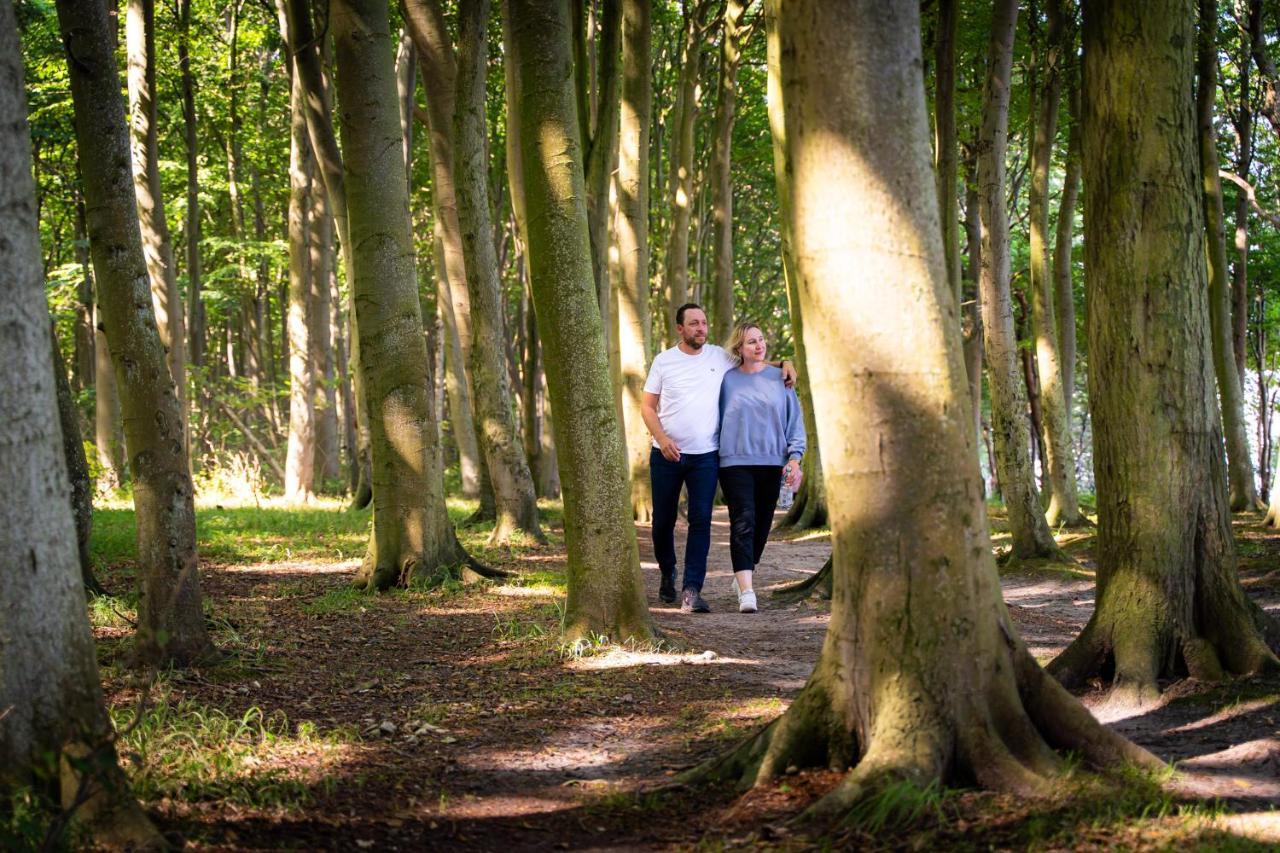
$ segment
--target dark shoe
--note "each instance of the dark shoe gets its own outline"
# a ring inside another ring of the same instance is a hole
[[[711,612],[708,603],[700,596],[700,590],[687,588],[682,592],[681,612],[686,613],[707,613]]]
[[[667,603],[674,603],[676,600],[676,593],[674,584],[675,578],[675,571],[669,573],[665,572],[662,573],[660,586],[658,595],[661,601]]]

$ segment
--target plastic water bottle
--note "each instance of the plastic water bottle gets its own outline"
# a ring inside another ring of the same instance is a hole
[[[788,509],[793,505],[794,493],[787,483],[787,480],[784,476],[779,494],[778,503],[778,508],[783,509]]]

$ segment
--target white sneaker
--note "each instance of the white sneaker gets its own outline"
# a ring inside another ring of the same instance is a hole
[[[750,590],[739,593],[739,613],[753,613],[757,612],[757,599],[754,591]]]

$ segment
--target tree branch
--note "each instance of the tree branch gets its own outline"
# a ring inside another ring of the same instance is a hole
[[[1242,177],[1228,170],[1220,170],[1221,177],[1234,183],[1244,191],[1248,200],[1255,211],[1276,227],[1280,229],[1280,215],[1263,209],[1258,201],[1254,187]]]

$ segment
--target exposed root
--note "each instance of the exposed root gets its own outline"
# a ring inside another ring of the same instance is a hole
[[[816,597],[822,600],[831,600],[833,588],[833,558],[829,558],[818,572],[802,580],[780,587],[772,592],[772,597],[784,601],[796,601],[811,597]]]
[[[869,755],[846,775],[839,785],[811,805],[791,822],[795,824],[802,825],[810,822],[829,823],[842,819],[855,817],[857,806],[898,783],[906,782],[921,789],[939,777],[941,769],[925,762],[903,761],[880,761]]]

